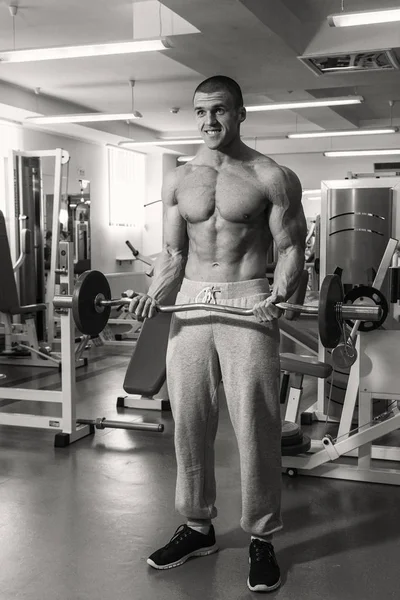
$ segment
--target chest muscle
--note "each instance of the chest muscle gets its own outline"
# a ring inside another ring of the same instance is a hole
[[[180,184],[177,193],[178,206],[183,217],[190,223],[196,223],[215,218],[219,215],[227,221],[249,223],[265,210],[266,204],[265,195],[255,179],[245,174],[236,174],[232,168],[228,171],[217,171],[208,167],[202,167],[194,170],[185,177]]]

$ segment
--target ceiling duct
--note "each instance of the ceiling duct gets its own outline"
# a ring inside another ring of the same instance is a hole
[[[386,162],[384,163],[374,163],[374,173],[376,174],[390,176],[400,176],[400,162]]]
[[[317,76],[341,73],[368,72],[385,71],[399,69],[399,63],[396,55],[393,49],[386,49],[382,50],[373,50],[369,51],[314,55],[304,56],[298,57],[300,61],[313,71]]]

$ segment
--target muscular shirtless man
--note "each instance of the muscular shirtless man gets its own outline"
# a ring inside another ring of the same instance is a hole
[[[156,263],[154,277],[147,295],[134,297],[129,308],[141,319],[154,316],[156,302],[162,303],[175,287],[182,283],[175,303],[211,302],[253,309],[254,318],[200,311],[175,313],[172,319],[167,356],[167,379],[175,426],[175,445],[177,464],[176,508],[186,519],[168,543],[149,557],[148,564],[157,569],[167,569],[181,565],[190,557],[208,555],[218,550],[211,520],[217,516],[214,465],[214,447],[218,418],[217,389],[222,379],[230,416],[239,447],[242,495],[242,528],[251,535],[249,552],[250,570],[247,584],[251,591],[272,591],[280,585],[280,572],[271,542],[273,534],[282,528],[280,510],[281,488],[281,426],[279,400],[279,332],[277,320],[281,313],[274,303],[287,300],[295,290],[304,264],[306,225],[301,203],[301,184],[293,172],[247,146],[240,140],[240,125],[246,117],[241,90],[236,82],[224,76],[207,78],[194,93],[194,108],[199,131],[205,143],[191,163],[178,168],[167,177],[163,187],[164,219],[164,248]],[[272,293],[265,273],[268,248],[274,240],[278,254]]]

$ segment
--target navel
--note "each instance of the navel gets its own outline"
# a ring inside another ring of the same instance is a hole
[[[219,267],[220,266],[219,263],[215,262],[212,264],[212,267]]]

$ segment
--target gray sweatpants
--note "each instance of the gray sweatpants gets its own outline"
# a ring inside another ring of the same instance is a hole
[[[175,425],[175,445],[177,464],[176,509],[191,521],[212,519],[217,516],[214,459],[214,445],[218,422],[218,400],[217,391],[222,378],[230,417],[239,446],[242,496],[242,509],[241,528],[255,536],[268,536],[282,528],[280,512],[281,494],[281,426],[279,396],[280,365],[279,360],[279,330],[277,321],[261,324],[253,317],[198,311],[174,312],[171,324],[167,356],[167,377],[169,393]],[[227,283],[207,283],[184,279],[175,304],[206,302],[250,308],[257,302],[268,297],[270,290],[268,279],[260,279]]]

